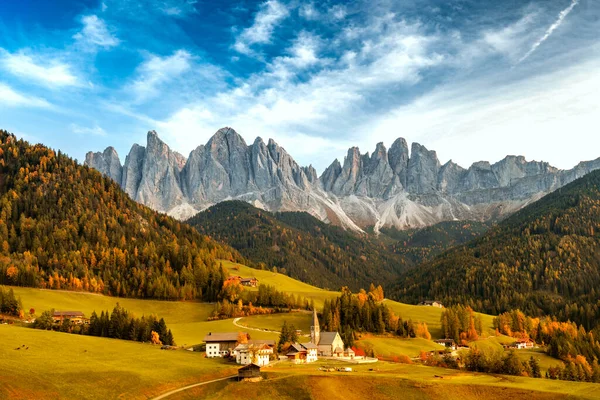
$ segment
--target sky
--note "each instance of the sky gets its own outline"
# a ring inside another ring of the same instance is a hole
[[[580,161],[600,158],[600,0],[418,0],[316,1],[288,0],[246,1],[170,0],[22,0],[0,2],[0,127],[30,141],[44,143],[82,161],[87,151],[115,146],[123,162],[133,143],[145,144],[147,131],[155,129],[163,140],[185,156],[223,126],[233,127],[250,145],[257,136],[278,142],[302,165],[312,164],[320,173],[337,157],[341,162],[351,146],[372,152],[379,141],[389,147],[398,136],[436,150],[442,164],[450,159],[465,167],[479,160],[497,161],[508,155],[523,155],[530,160],[546,161],[560,168],[571,168]]]

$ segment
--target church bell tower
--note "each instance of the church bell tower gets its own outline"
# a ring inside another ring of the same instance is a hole
[[[316,309],[313,309],[313,322],[311,328],[311,343],[318,345],[320,341],[320,329],[319,322],[317,314]]]

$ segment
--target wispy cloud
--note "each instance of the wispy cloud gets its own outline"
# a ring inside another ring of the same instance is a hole
[[[50,108],[51,106],[46,100],[38,97],[25,95],[18,92],[14,90],[9,86],[0,82],[0,103],[8,107],[22,107],[45,108]]]
[[[572,0],[571,4],[566,8],[560,12],[558,17],[556,21],[547,29],[543,36],[534,43],[528,52],[519,59],[517,63],[518,64],[522,62],[534,53],[540,45],[546,41],[558,27],[562,24],[564,20],[578,3],[580,0]]]
[[[82,17],[83,29],[72,37],[85,49],[89,51],[94,51],[99,48],[106,49],[119,45],[120,41],[113,32],[110,31],[105,21],[97,16],[95,15],[90,15]]]
[[[270,43],[273,32],[280,22],[289,16],[289,10],[285,5],[276,0],[268,0],[260,6],[260,10],[256,13],[253,24],[249,27],[243,30],[237,38],[233,46],[236,51],[243,54],[249,55],[253,54],[252,46],[258,44],[266,44]]]
[[[134,94],[137,101],[144,101],[157,95],[161,85],[174,80],[190,70],[193,58],[191,54],[184,50],[178,50],[170,56],[162,57],[156,55],[152,55],[137,68],[137,77],[128,87]]]
[[[27,54],[23,51],[16,53],[11,53],[4,50],[0,49],[0,61],[4,69],[13,75],[47,86],[55,87],[74,86],[79,84],[78,78],[71,72],[71,65],[52,58],[48,59],[40,55],[31,55]]]
[[[78,125],[79,124],[72,123],[70,126],[71,131],[76,134],[81,135],[105,136],[106,136],[106,133],[104,129],[97,125],[97,124],[91,127],[86,127]]]

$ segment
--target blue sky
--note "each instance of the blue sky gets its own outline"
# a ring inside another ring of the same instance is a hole
[[[442,162],[452,159],[465,167],[481,159],[496,161],[508,154],[523,154],[529,159],[544,160],[565,169],[580,161],[600,157],[600,3],[596,0],[491,1],[481,0],[439,1],[433,0],[375,1],[291,1],[93,0],[21,1],[0,1],[0,126],[30,140],[50,145],[82,160],[86,152],[114,145],[123,161],[133,142],[145,144],[146,131],[153,129],[174,149],[186,155],[224,125],[234,127],[250,144],[256,136],[275,139],[302,165],[313,164],[320,172],[335,158],[342,160],[348,148],[357,144],[363,152],[372,151],[381,140],[388,146],[399,136],[437,151]]]

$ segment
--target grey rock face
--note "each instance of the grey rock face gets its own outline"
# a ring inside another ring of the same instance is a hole
[[[95,169],[114,180],[116,182],[120,184],[122,180],[123,169],[120,162],[119,157],[116,151],[113,147],[108,147],[102,153],[98,152],[94,153],[89,151],[86,155],[85,165]]]
[[[408,163],[407,182],[406,188],[408,192],[418,194],[425,194],[434,193],[437,188],[438,176],[440,165],[435,151],[429,151],[423,146],[417,143],[412,144],[410,159]]]
[[[451,161],[441,166],[435,152],[413,142],[410,153],[406,140],[398,138],[387,151],[383,143],[378,143],[374,152],[361,154],[357,147],[350,148],[342,164],[337,159],[318,177],[314,167],[300,167],[285,150],[271,139],[266,143],[259,137],[249,146],[233,128],[222,128],[205,144],[192,151],[188,159],[173,151],[152,131],[148,133],[147,146],[133,146],[122,168],[116,152],[111,146],[101,153],[87,153],[85,164],[116,180],[132,198],[157,210],[167,212],[178,218],[186,218],[214,203],[230,199],[240,199],[272,211],[307,211],[324,221],[357,230],[367,226],[379,227],[390,225],[400,228],[425,226],[446,220],[466,219],[483,220],[509,214],[550,192],[600,167],[600,159],[581,163],[571,170],[559,170],[543,162],[528,162],[523,157],[509,156],[494,164],[482,160],[465,169]]]

